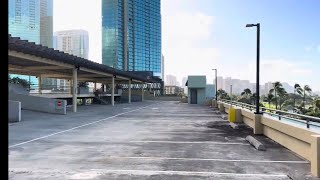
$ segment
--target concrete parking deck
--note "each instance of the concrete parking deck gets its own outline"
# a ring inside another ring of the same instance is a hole
[[[262,179],[318,179],[310,175],[310,163],[274,142],[262,136],[254,136],[266,145],[267,151],[258,151],[245,140],[246,135],[252,135],[250,128],[243,126],[236,130],[231,128],[226,120],[222,120],[219,115],[214,114],[212,109],[204,106],[181,104],[177,102],[162,102],[148,101],[129,104],[118,104],[114,107],[98,105],[80,106],[77,113],[69,113],[65,115],[58,115],[26,111],[24,111],[21,123],[9,124],[9,179],[131,179],[177,179],[199,180],[204,179],[241,179],[245,180]]]

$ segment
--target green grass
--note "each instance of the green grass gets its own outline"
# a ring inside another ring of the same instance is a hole
[[[269,103],[267,102],[262,102],[262,103],[266,108],[275,109],[276,109],[276,106],[275,105],[271,103],[269,107]]]

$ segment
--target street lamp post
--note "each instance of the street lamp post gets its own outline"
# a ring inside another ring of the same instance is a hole
[[[217,96],[217,69],[213,69],[211,70],[215,70],[215,94],[216,104],[218,99]]]
[[[246,27],[252,27],[256,26],[257,28],[257,55],[256,70],[257,68],[256,73],[256,96],[257,94],[256,101],[256,110],[255,114],[261,114],[259,105],[260,93],[260,85],[259,81],[260,67],[259,69],[260,65],[260,23],[256,23],[258,24],[247,24]]]

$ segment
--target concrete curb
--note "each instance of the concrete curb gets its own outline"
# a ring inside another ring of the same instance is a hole
[[[232,122],[230,122],[229,125],[234,129],[239,129],[239,126],[236,124]]]
[[[266,151],[266,149],[264,145],[253,137],[249,135],[246,137],[246,139],[247,141],[258,150],[261,151]]]

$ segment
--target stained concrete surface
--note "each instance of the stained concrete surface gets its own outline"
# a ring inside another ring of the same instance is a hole
[[[231,128],[226,120],[224,120],[211,109],[205,106],[183,104],[176,102],[165,102],[148,101],[129,104],[118,104],[113,107],[108,105],[102,105],[80,106],[78,114],[69,112],[65,115],[57,115],[28,111],[23,111],[21,122],[9,125],[9,179],[113,179],[126,180],[137,179],[147,180],[170,179],[211,179],[282,179],[320,179],[310,176],[310,163],[271,140],[263,136],[254,136],[251,129],[245,126],[241,126],[236,130]],[[252,135],[266,146],[267,151],[258,151],[245,140],[246,135]]]

